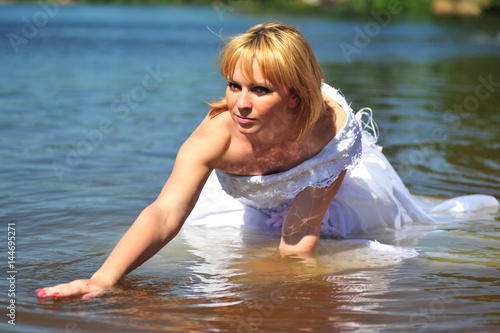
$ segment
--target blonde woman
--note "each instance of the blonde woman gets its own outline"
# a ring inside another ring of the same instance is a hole
[[[295,28],[279,22],[268,22],[256,26],[229,41],[219,56],[219,66],[223,77],[227,79],[226,96],[221,101],[212,103],[210,112],[179,150],[173,170],[157,199],[145,208],[116,246],[101,268],[88,279],[37,290],[39,297],[82,295],[85,299],[100,293],[114,284],[154,255],[176,236],[185,222],[210,226],[225,224],[241,227],[254,227],[282,231],[278,248],[283,255],[315,251],[321,235],[346,236],[365,232],[371,228],[386,227],[400,228],[403,223],[414,220],[432,222],[431,218],[416,205],[398,176],[375,144],[376,138],[364,130],[364,123],[354,115],[351,108],[339,91],[323,83],[322,72],[309,43]]]

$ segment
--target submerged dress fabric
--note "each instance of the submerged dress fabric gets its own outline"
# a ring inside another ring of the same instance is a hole
[[[239,176],[215,170],[210,176],[193,211],[185,223],[192,225],[201,225],[209,227],[230,226],[247,229],[266,228],[281,230],[282,222],[295,196],[307,187],[327,187],[335,181],[342,170],[347,170],[341,186],[323,218],[321,234],[327,236],[346,237],[365,233],[371,229],[382,227],[401,228],[403,224],[412,221],[431,223],[435,221],[418,206],[405,186],[376,143],[374,136],[365,130],[367,126],[361,119],[363,112],[354,115],[352,109],[338,90],[324,84],[322,91],[342,106],[347,116],[346,123],[330,142],[314,157],[287,171],[263,176]]]

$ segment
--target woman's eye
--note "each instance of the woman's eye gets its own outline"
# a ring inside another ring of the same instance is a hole
[[[260,94],[266,94],[270,93],[270,90],[267,88],[260,86],[258,86],[254,88],[254,92],[255,91]]]
[[[240,86],[237,84],[232,82],[228,82],[228,86],[231,90],[235,90],[240,89]]]

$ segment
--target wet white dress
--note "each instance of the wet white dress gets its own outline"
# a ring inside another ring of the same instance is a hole
[[[280,230],[285,215],[296,195],[309,186],[320,188],[332,185],[342,170],[348,170],[340,188],[323,219],[321,233],[325,235],[344,237],[362,234],[373,228],[384,227],[401,228],[403,224],[412,221],[428,223],[434,222],[432,218],[418,206],[396,172],[376,144],[376,138],[366,130],[368,123],[374,124],[370,117],[366,123],[361,119],[368,109],[363,109],[355,115],[343,96],[338,90],[324,84],[322,91],[341,105],[347,116],[347,120],[344,126],[326,146],[314,157],[287,171],[263,176],[240,176],[216,170],[211,174],[201,194],[198,202],[186,223],[193,225],[220,226],[234,226],[240,228],[273,228]]]

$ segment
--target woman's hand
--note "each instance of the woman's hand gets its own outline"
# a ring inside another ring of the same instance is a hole
[[[76,280],[72,282],[51,287],[39,289],[36,290],[39,298],[59,297],[66,297],[82,295],[82,299],[87,299],[95,297],[105,292],[110,286],[98,280],[92,279],[83,280]]]

